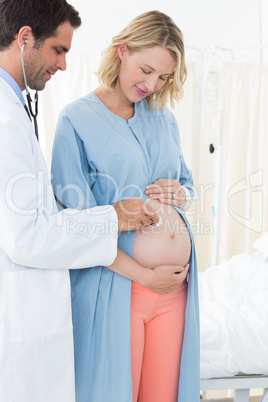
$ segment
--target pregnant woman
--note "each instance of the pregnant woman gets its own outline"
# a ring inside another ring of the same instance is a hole
[[[53,152],[52,170],[54,189],[57,196],[66,206],[78,209],[108,204],[132,197],[139,197],[147,201],[159,216],[159,222],[150,226],[142,226],[138,232],[121,232],[118,239],[119,253],[118,267],[134,263],[147,269],[148,274],[152,274],[157,266],[181,266],[185,269],[178,269],[178,286],[168,293],[151,291],[145,283],[133,281],[125,277],[121,269],[116,272],[116,260],[112,267],[97,267],[69,273],[71,278],[75,357],[76,402],[195,402],[199,400],[199,333],[197,273],[193,240],[188,223],[182,211],[190,204],[193,184],[191,174],[186,165],[181,150],[179,134],[175,118],[166,106],[168,101],[172,103],[182,97],[182,86],[186,77],[183,38],[180,30],[168,16],[156,10],[138,16],[115,38],[104,53],[98,72],[101,86],[91,93],[66,107],[59,118]],[[104,227],[90,229],[105,231]]]

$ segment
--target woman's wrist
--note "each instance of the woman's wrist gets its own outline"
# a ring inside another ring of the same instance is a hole
[[[135,262],[136,266],[135,268],[136,268],[132,279],[135,283],[136,282],[145,287],[147,287],[150,283],[152,275],[151,269],[146,268],[141,265],[140,264]]]
[[[150,282],[150,278],[152,277],[152,272],[147,272],[151,270],[144,267],[138,263],[132,258],[123,252],[122,250],[118,249],[117,257],[111,265],[106,267],[109,269],[118,274],[138,283],[146,287]]]

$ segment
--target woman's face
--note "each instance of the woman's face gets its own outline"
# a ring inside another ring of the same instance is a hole
[[[167,49],[158,46],[131,53],[127,48],[126,44],[118,45],[118,52],[121,62],[119,77],[120,88],[124,96],[132,103],[137,102],[148,95],[160,90],[165,84],[167,80],[174,70],[176,65],[175,59]]]

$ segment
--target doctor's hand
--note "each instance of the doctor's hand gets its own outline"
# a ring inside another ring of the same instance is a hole
[[[146,279],[140,284],[152,291],[163,294],[171,293],[177,289],[186,278],[188,282],[188,277],[189,263],[185,267],[177,266],[158,266],[153,269],[147,269]]]
[[[112,204],[118,216],[118,231],[125,231],[140,230],[144,226],[149,225],[153,223],[158,223],[159,217],[152,207],[147,203],[146,203],[139,198],[135,197],[126,200],[120,201],[116,203]]]
[[[147,186],[145,192],[150,199],[156,199],[160,202],[166,204],[173,205],[184,208],[182,207],[187,204],[186,194],[184,189],[182,185],[175,179],[157,179],[154,183]]]

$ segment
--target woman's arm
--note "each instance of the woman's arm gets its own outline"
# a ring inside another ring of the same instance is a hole
[[[144,268],[120,249],[118,249],[117,256],[115,260],[111,265],[106,267],[114,272],[127,278],[132,280],[153,291],[164,294],[166,293],[170,293],[180,286],[181,282],[186,278],[188,271],[189,267],[188,263],[185,267],[177,266],[159,266],[152,269]]]

